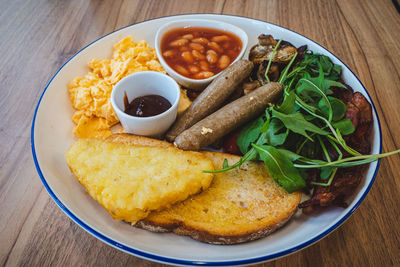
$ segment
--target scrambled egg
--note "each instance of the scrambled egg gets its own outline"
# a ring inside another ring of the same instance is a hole
[[[72,105],[76,110],[72,118],[73,121],[76,125],[73,132],[78,138],[97,138],[102,139],[112,134],[110,127],[119,122],[118,118],[112,107],[110,99],[112,89],[115,84],[124,77],[130,74],[141,71],[152,71],[165,72],[158,60],[154,48],[152,48],[144,41],[135,42],[131,36],[123,39],[114,45],[114,51],[111,59],[94,59],[90,61],[88,65],[90,69],[89,73],[82,77],[78,77],[72,80],[69,85],[69,92]],[[181,96],[181,101],[178,108],[179,113],[183,112],[191,103],[184,92]]]

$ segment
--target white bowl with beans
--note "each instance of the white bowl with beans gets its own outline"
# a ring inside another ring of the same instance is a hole
[[[178,20],[164,25],[157,31],[155,39],[155,49],[160,62],[168,74],[180,84],[190,89],[197,90],[202,90],[225,69],[231,64],[242,58],[246,50],[248,42],[248,36],[243,30],[236,26],[224,22],[211,20],[197,19],[191,19],[189,20]]]

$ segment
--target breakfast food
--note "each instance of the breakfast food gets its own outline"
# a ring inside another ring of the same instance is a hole
[[[76,125],[73,131],[76,136],[82,138],[102,138],[111,135],[110,127],[119,122],[118,119],[111,105],[110,97],[113,86],[122,78],[134,72],[150,70],[164,72],[164,71],[157,59],[154,48],[149,47],[145,41],[140,41],[135,43],[132,37],[126,37],[114,45],[113,55],[111,59],[91,60],[88,65],[90,69],[89,73],[83,77],[78,77],[72,80],[69,86],[70,99],[73,106],[77,111],[73,114],[73,121]]]
[[[134,42],[133,37],[126,37],[114,45],[114,51],[111,59],[94,59],[90,61],[88,65],[90,69],[89,73],[82,77],[77,77],[70,82],[68,91],[72,105],[76,110],[72,118],[73,121],[76,125],[72,132],[79,138],[104,138],[112,134],[110,128],[119,121],[111,105],[110,97],[113,86],[124,77],[135,72],[144,71],[155,71],[165,73],[165,72],[158,60],[154,49],[149,46],[145,41]],[[186,92],[182,90],[181,99],[178,109],[178,114],[184,111],[192,102],[187,98]]]
[[[115,218],[152,231],[175,233],[213,244],[236,244],[264,237],[285,224],[300,206],[306,213],[331,205],[345,206],[345,198],[354,193],[361,180],[364,167],[356,166],[368,163],[390,154],[367,155],[370,151],[369,135],[372,128],[372,111],[367,99],[344,83],[341,77],[341,66],[334,64],[327,56],[315,54],[304,46],[297,48],[289,43],[264,34],[259,36],[258,42],[250,51],[249,60],[240,60],[229,66],[240,53],[241,46],[229,47],[235,43],[230,35],[212,33],[189,27],[167,33],[161,43],[162,55],[170,66],[186,77],[202,79],[223,71],[203,92],[190,93],[197,96],[193,103],[185,101],[185,108],[190,106],[177,120],[165,137],[169,142],[125,134],[111,135],[110,126],[118,121],[109,104],[109,88],[127,74],[154,66],[163,72],[152,49],[143,41],[135,44],[132,39],[125,39],[116,45],[113,60],[91,61],[92,71],[84,78],[77,78],[70,86],[71,101],[78,110],[74,116],[77,126],[73,132],[79,137],[109,137],[105,140],[82,139],[75,143],[66,154],[67,163],[79,181],[96,200]],[[232,150],[243,157],[201,150],[228,136]],[[140,95],[131,115],[144,116],[141,99],[145,97]],[[312,193],[311,198],[300,204],[301,191]],[[144,47],[146,52],[136,52]],[[188,99],[185,94],[180,99]]]
[[[177,120],[172,127],[166,134],[166,139],[171,142],[181,133],[208,115],[220,108],[226,100],[232,94],[235,89],[250,73],[254,65],[250,61],[244,60],[240,60],[230,66],[219,76],[196,98],[192,104]]]
[[[335,180],[330,186],[315,185],[311,198],[301,203],[299,206],[303,211],[305,213],[311,213],[319,209],[333,205],[346,207],[347,205],[345,201],[347,197],[351,196],[361,182],[365,171],[368,165],[360,165],[348,168],[341,168],[336,171]],[[346,105],[346,112],[345,117],[350,119],[355,129],[354,133],[345,137],[348,145],[360,153],[365,154],[369,154],[371,149],[370,134],[373,124],[372,108],[367,99],[360,92],[354,92],[351,88],[347,89],[341,88],[335,88],[333,90],[335,97],[342,100]]]
[[[140,144],[136,145],[130,145],[107,140],[85,139],[78,139],[66,153],[65,157],[69,167],[80,183],[85,187],[89,194],[105,208],[114,219],[124,220],[133,224],[147,216],[150,211],[165,208],[177,202],[184,200],[191,195],[208,188],[213,178],[212,174],[202,173],[204,169],[213,168],[213,162],[202,154],[197,152],[189,152],[180,150],[172,146],[166,147],[145,146]],[[131,139],[136,137],[131,135]]]
[[[187,235],[201,241],[216,244],[235,244],[249,241],[264,237],[281,227],[287,222],[296,210],[301,198],[301,192],[289,194],[270,177],[264,165],[258,162],[250,162],[241,168],[227,172],[215,174],[213,181],[208,189],[168,208],[160,211],[151,212],[149,216],[138,222],[135,226],[158,232],[172,232],[183,235]],[[139,137],[127,134],[118,134],[107,137],[108,141],[129,145],[141,145],[162,148],[171,148],[172,144],[159,140],[143,137]],[[221,168],[225,159],[231,164],[237,162],[240,157],[223,153],[206,151],[200,152],[212,161],[215,169]]]
[[[204,79],[209,78],[222,71],[230,65],[238,56],[242,49],[242,42],[237,36],[229,32],[210,28],[184,27],[183,28],[175,29],[165,34],[161,42],[161,48],[162,56],[169,66],[183,76],[194,79]]]
[[[249,162],[240,169],[236,169],[223,173],[217,173],[210,187],[201,193],[190,197],[186,200],[162,211],[153,212],[145,219],[137,223],[138,227],[157,232],[173,232],[177,234],[189,236],[200,241],[215,244],[235,244],[250,241],[264,237],[281,227],[287,222],[296,210],[301,198],[301,191],[289,194],[270,177],[263,164],[259,162]],[[201,152],[212,160],[216,169],[222,167],[224,159],[228,160],[229,164],[235,164],[241,157],[215,152]]]
[[[226,105],[186,130],[176,137],[174,144],[179,148],[185,150],[198,150],[205,146],[212,144],[213,142],[229,133],[238,127],[261,114],[269,104],[277,100],[282,92],[281,84],[272,82],[260,87],[249,94],[242,97]]]
[[[277,48],[275,53],[272,52],[276,46],[278,41],[274,39],[271,35],[261,34],[258,38],[258,43],[251,48],[249,54],[249,60],[256,64],[260,64],[267,61],[271,58],[273,62],[283,64],[288,64],[297,52],[296,48],[287,42],[281,45]]]
[[[241,166],[247,162],[258,159],[263,161],[272,177],[289,193],[302,190],[312,196],[299,205],[305,214],[333,205],[347,207],[346,198],[353,194],[360,182],[368,163],[393,154],[400,153],[398,150],[382,154],[370,155],[371,142],[370,137],[373,121],[371,105],[362,94],[355,92],[342,79],[341,66],[333,63],[328,56],[314,53],[303,46],[296,49],[288,42],[281,40],[274,40],[273,36],[261,34],[258,39],[258,43],[250,51],[249,58],[255,65],[253,72],[243,84],[251,85],[251,87],[243,86],[244,97],[248,97],[264,86],[272,84],[276,81],[282,86],[284,93],[274,104],[266,107],[263,113],[230,137],[236,140],[229,140],[230,151],[238,151],[243,157],[233,165],[225,164],[222,168],[209,173],[217,173],[228,171]],[[203,122],[224,109],[227,105],[183,133],[185,143],[181,142],[181,135],[174,140],[181,149],[195,149],[211,141],[206,138],[208,134],[212,137],[213,129],[206,126]],[[222,116],[206,122],[224,121]],[[197,134],[201,128],[208,130]],[[232,144],[236,144],[237,149],[232,148]]]
[[[124,112],[129,115],[137,117],[149,117],[158,115],[166,111],[171,107],[171,103],[165,98],[159,95],[147,95],[138,97],[129,102],[125,91],[124,102]]]

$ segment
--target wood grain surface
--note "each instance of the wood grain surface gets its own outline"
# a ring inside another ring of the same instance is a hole
[[[30,149],[30,130],[34,109],[45,86],[57,70],[77,51],[92,41],[118,28],[148,19],[174,14],[193,13],[211,13],[239,15],[268,21],[294,30],[320,43],[339,57],[355,72],[370,93],[381,119],[384,151],[390,151],[400,147],[400,17],[391,0],[326,1],[230,0],[205,0],[201,1],[175,0],[122,1],[52,0],[0,0],[0,82],[1,86],[0,109],[1,118],[0,131],[0,266],[159,266],[154,263],[126,254],[107,245],[96,239],[72,222],[51,199],[43,186],[35,169]],[[383,160],[376,180],[369,194],[356,213],[338,229],[321,241],[301,251],[280,259],[259,266],[400,266],[400,212],[399,208],[400,190],[400,155]]]

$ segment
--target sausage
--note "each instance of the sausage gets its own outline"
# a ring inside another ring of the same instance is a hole
[[[171,142],[181,133],[222,106],[224,102],[232,93],[235,89],[245,78],[249,76],[253,68],[253,63],[247,60],[239,60],[224,70],[195,100],[191,105],[176,121],[170,130],[166,134],[166,139]]]
[[[279,83],[273,82],[260,87],[248,94],[228,104],[197,123],[177,136],[175,140],[174,145],[183,150],[199,150],[203,147],[211,144],[216,140],[232,131],[247,122],[263,113],[268,104],[278,99],[282,92],[282,87]]]

